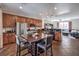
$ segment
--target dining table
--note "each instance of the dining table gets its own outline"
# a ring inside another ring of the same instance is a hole
[[[38,43],[42,40],[43,40],[44,37],[45,39],[49,36],[53,36],[53,35],[45,33],[40,33],[42,34],[37,33],[39,34],[35,33],[31,35],[29,34],[25,35],[21,35],[21,37],[25,39],[26,41],[27,39],[27,43],[28,41],[31,45],[31,51],[32,49],[31,53],[32,51],[32,56],[37,56],[37,49],[36,51],[37,45],[36,47],[37,43]]]

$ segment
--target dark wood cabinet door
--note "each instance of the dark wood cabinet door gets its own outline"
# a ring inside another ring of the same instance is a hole
[[[16,22],[18,22],[22,23],[26,22],[26,20],[25,22],[26,18],[19,16],[17,16]]]
[[[25,22],[28,24],[34,24],[35,26],[39,26],[39,28],[42,24],[41,20],[32,18],[25,17],[12,15],[10,14],[3,13],[3,27],[15,27],[16,26],[16,22],[26,23]]]
[[[16,42],[15,33],[4,33],[3,36],[3,43],[4,45],[12,43],[15,43]]]
[[[15,43],[16,39],[15,41],[15,35],[16,34],[12,33],[8,35],[9,39],[9,43]]]
[[[55,40],[60,41],[61,41],[61,32],[55,32]]]
[[[7,21],[8,23],[7,18],[8,20],[8,15],[3,13],[3,27],[7,27],[8,26]]]
[[[15,27],[15,25],[16,21],[14,20],[16,20],[14,15],[7,14],[3,13],[3,27]]]
[[[8,38],[9,40],[8,34],[3,34],[3,45],[5,45],[9,43],[9,41]]]

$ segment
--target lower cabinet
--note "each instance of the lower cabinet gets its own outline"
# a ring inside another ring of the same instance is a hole
[[[8,34],[4,33],[3,36],[3,45],[8,44]]]
[[[61,41],[61,32],[55,32],[55,40],[60,41]]]
[[[15,33],[4,33],[3,36],[3,45],[10,44],[11,43],[15,43],[16,41],[15,37]]]
[[[12,33],[10,34],[9,35],[10,39],[9,37],[9,43],[14,43],[16,41],[15,38],[16,40],[15,35],[16,34]]]

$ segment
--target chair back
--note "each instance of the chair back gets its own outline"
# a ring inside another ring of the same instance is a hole
[[[41,44],[45,44],[46,48],[47,47],[52,45],[53,37],[54,36],[49,36],[45,38],[42,38],[39,42],[38,40],[38,44],[40,41]]]
[[[16,35],[16,44],[22,46],[24,46],[24,43],[28,41],[26,40],[20,36]]]
[[[19,40],[18,35],[16,35],[16,44],[19,45],[20,45],[20,41]]]
[[[46,40],[46,45],[47,47],[52,45],[53,37],[54,36],[48,36]]]

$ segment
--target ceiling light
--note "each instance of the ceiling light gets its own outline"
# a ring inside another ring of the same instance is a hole
[[[23,7],[21,6],[18,8],[23,9]]]
[[[55,7],[54,9],[56,10],[58,8]]]

